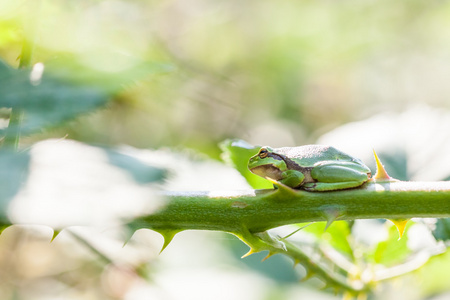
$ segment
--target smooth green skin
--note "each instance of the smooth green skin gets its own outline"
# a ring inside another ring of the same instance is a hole
[[[371,176],[371,171],[362,161],[347,154],[333,147],[318,145],[305,145],[307,146],[277,148],[263,147],[257,154],[250,158],[248,165],[249,170],[259,176],[277,181],[292,188],[298,188],[310,191],[328,191],[345,189],[358,187],[365,183]]]

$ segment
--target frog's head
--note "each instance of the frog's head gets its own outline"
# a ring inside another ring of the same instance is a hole
[[[282,178],[282,172],[286,170],[286,164],[280,155],[276,154],[272,148],[268,147],[262,147],[257,154],[251,157],[248,163],[248,167],[251,172],[259,176],[266,178],[266,177],[278,180]]]

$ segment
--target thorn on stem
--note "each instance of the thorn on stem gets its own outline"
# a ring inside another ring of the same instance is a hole
[[[393,220],[390,220],[396,227],[399,233],[399,240],[401,239],[404,233],[406,226],[406,225],[410,219],[397,219]]]
[[[4,230],[10,226],[11,225],[0,225],[0,236],[2,234]]]
[[[376,162],[377,170],[375,174],[372,178],[375,180],[382,181],[389,181],[393,180],[388,174],[380,160],[375,151],[376,150],[373,150],[374,156]]]
[[[129,242],[136,231],[137,230],[130,230],[126,233],[126,237],[124,243],[122,247],[125,247],[127,244]]]
[[[250,249],[247,253],[240,257],[243,258],[250,256],[250,255],[255,253],[258,251],[256,251],[252,248],[250,248]]]
[[[53,233],[50,243],[54,241],[56,237],[60,234],[62,230],[53,229]]]
[[[304,282],[308,280],[314,276],[313,272],[308,270],[306,270],[306,273],[304,277],[300,279],[300,282]]]
[[[270,181],[277,189],[278,193],[280,193],[283,195],[288,196],[292,196],[299,197],[299,195],[301,195],[298,191],[288,186],[273,179],[269,177],[266,177],[266,179]]]
[[[311,225],[312,223],[313,225],[312,221],[311,223],[308,223],[308,224],[301,227],[300,227],[291,233],[281,238],[280,237],[280,241],[283,241],[295,234],[301,230]]]
[[[163,252],[173,239],[176,234],[180,232],[179,230],[158,230],[157,232],[161,234],[163,237],[164,238],[164,242],[162,247],[159,253],[161,254]]]
[[[344,214],[341,210],[335,207],[329,207],[322,211],[322,213],[327,223],[324,230],[325,232],[329,227],[330,225],[340,217],[342,217]]]
[[[273,252],[269,252],[266,257],[265,256],[262,260],[262,262],[266,260],[270,257],[276,253]]]

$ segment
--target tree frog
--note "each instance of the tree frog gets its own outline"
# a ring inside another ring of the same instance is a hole
[[[269,178],[275,180],[292,188],[296,188],[303,189],[307,191],[326,191],[346,189],[360,186],[370,179],[371,175],[371,171],[362,161],[343,152],[331,146],[317,145],[307,145],[298,147],[288,147],[278,148],[262,147],[257,154],[250,158],[248,165],[249,170],[255,174],[265,178]]]

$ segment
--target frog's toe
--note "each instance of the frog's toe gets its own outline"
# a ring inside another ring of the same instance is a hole
[[[301,186],[301,188],[307,191],[314,191],[316,189],[317,183],[313,183],[315,182],[311,183],[306,183]]]

